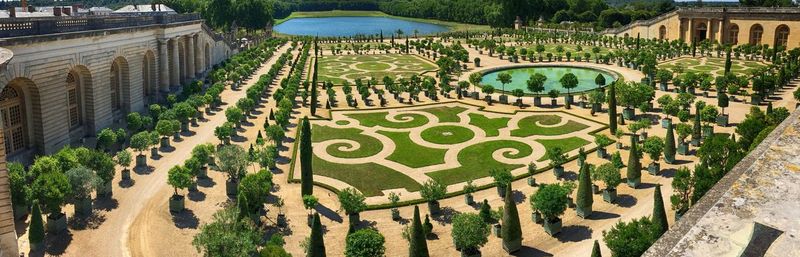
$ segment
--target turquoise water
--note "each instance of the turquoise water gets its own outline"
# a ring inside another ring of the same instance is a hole
[[[571,93],[586,91],[596,89],[595,79],[598,74],[603,74],[606,80],[606,84],[613,82],[614,78],[610,73],[603,71],[587,68],[570,67],[548,66],[540,67],[524,67],[499,70],[484,74],[481,84],[493,86],[498,91],[503,89],[502,85],[497,79],[498,74],[505,72],[511,74],[512,78],[512,82],[505,85],[505,91],[509,92],[515,89],[522,89],[527,93],[534,93],[527,89],[527,80],[529,80],[530,76],[536,73],[540,73],[548,78],[544,83],[545,89],[541,94],[547,94],[550,90],[555,89],[562,93],[567,93],[566,89],[562,87],[559,81],[566,73],[574,73],[578,79],[579,83],[576,88],[571,89]]]
[[[403,31],[405,35],[413,36],[416,29],[419,35],[430,34],[447,31],[447,27],[429,23],[403,20],[389,17],[323,17],[321,18],[294,18],[286,21],[274,27],[274,30],[282,34],[295,35],[322,36],[343,36],[366,35],[377,35],[383,32],[385,38],[388,38],[399,29]]]

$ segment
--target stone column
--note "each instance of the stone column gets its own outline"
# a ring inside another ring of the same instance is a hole
[[[706,39],[708,39],[710,41],[714,39],[715,33],[714,35],[714,30],[712,26],[712,19],[709,19],[706,21],[707,25],[707,32]]]
[[[195,60],[194,37],[193,35],[189,35],[186,39],[185,37],[187,53],[187,62],[186,60],[187,68],[187,79],[192,80],[195,76],[196,71],[195,66]]]
[[[168,39],[159,39],[158,47],[159,55],[159,65],[158,69],[159,75],[159,85],[158,90],[161,92],[169,92],[170,78],[169,54],[169,50]]]
[[[172,46],[170,47],[171,49],[171,87],[175,87],[180,86],[180,64],[179,53],[178,55],[179,49],[178,38],[174,38],[170,40]]]
[[[199,39],[199,35],[195,34],[192,38],[194,42],[195,54],[194,63],[195,61],[195,73],[197,78],[201,77],[201,75],[204,71],[205,70],[203,66],[203,59],[202,57],[204,53],[202,48],[201,45],[202,45]]]
[[[688,44],[691,44],[695,39],[695,21],[694,19],[690,19],[689,22],[689,29],[688,27],[689,35],[689,39]]]

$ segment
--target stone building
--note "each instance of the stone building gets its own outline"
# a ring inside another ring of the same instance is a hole
[[[178,89],[182,85],[201,76],[214,65],[226,59],[238,50],[227,38],[209,29],[197,14],[171,14],[167,13],[137,14],[127,14],[25,18],[0,18],[0,139],[0,256],[16,251],[16,238],[11,210],[6,165],[6,159],[28,161],[34,156],[52,153],[67,145],[81,142],[83,138],[93,136],[98,131],[123,119],[128,112],[144,111],[147,105]]]
[[[765,44],[771,47],[777,45],[784,46],[790,49],[800,46],[800,32],[791,33],[792,28],[800,28],[800,8],[723,8],[681,8],[648,20],[637,21],[619,28],[606,30],[604,34],[611,36],[626,37],[624,36],[634,37],[638,35],[642,38],[655,39],[680,40],[687,43],[709,40],[733,45],[744,44]]]

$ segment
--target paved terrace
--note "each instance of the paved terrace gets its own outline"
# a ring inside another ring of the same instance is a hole
[[[765,256],[769,257],[800,256],[800,197],[800,117],[800,111],[795,110],[791,116],[779,126],[752,152],[721,180],[678,222],[673,225],[643,256],[649,257],[662,256],[676,256],[699,257],[705,256],[728,257],[756,257]]]

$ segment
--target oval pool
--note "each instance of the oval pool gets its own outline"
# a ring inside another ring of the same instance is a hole
[[[430,23],[421,22],[398,19],[390,17],[351,17],[331,17],[309,18],[292,18],[274,27],[274,30],[283,34],[294,35],[321,36],[325,37],[332,36],[376,35],[383,32],[385,38],[390,38],[391,34],[395,33],[399,30],[403,31],[405,35],[413,36],[415,29],[419,35],[432,34],[447,31],[448,27]]]
[[[545,90],[539,94],[546,94],[553,89],[557,90],[561,93],[565,93],[568,91],[562,87],[559,81],[566,73],[574,73],[578,79],[579,83],[577,87],[570,90],[571,93],[586,91],[596,89],[595,79],[598,74],[602,74],[606,80],[606,84],[613,82],[616,76],[609,72],[601,70],[590,68],[566,66],[529,66],[525,67],[516,67],[499,69],[487,72],[483,76],[481,83],[483,85],[491,85],[498,91],[503,90],[503,85],[497,79],[499,73],[509,73],[512,78],[512,82],[505,85],[505,91],[509,92],[515,89],[522,89],[528,94],[534,94],[527,89],[527,80],[529,80],[530,76],[536,73],[540,73],[548,78],[544,84]]]

